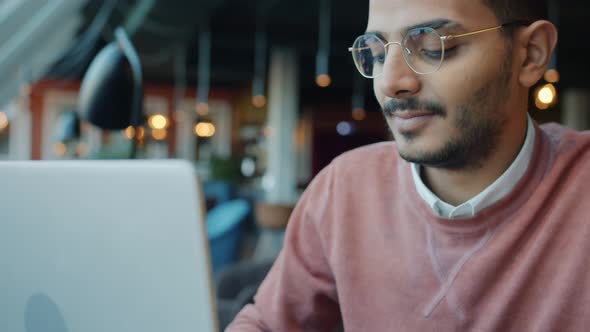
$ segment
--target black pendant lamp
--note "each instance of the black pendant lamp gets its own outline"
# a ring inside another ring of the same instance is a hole
[[[78,115],[75,111],[64,111],[60,116],[57,123],[57,127],[55,133],[55,140],[59,142],[68,143],[66,142],[74,141],[80,138],[80,123]]]
[[[115,34],[117,39],[103,48],[91,63],[83,79],[80,90],[79,107],[81,118],[102,129],[109,130],[121,130],[131,126],[136,128],[141,125],[144,118],[142,105],[143,97],[142,74],[140,61],[136,51],[122,28],[117,28]],[[138,138],[134,137],[132,147],[131,158],[135,158]]]

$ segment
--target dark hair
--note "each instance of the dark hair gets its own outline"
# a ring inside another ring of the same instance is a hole
[[[541,19],[547,19],[547,4],[546,0],[482,0],[484,4],[493,10],[501,23],[507,23],[511,21],[520,20],[532,22]]]

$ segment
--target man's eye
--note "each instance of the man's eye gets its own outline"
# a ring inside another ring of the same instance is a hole
[[[423,55],[429,58],[434,59],[440,59],[442,56],[442,49],[434,49],[432,50],[424,49],[421,51],[422,55]],[[454,47],[445,49],[445,57],[449,57],[455,54],[456,52],[458,47],[456,46]]]
[[[429,58],[436,59],[440,59],[442,56],[442,50],[422,50],[421,54]]]
[[[385,58],[385,52],[381,49],[383,48],[375,47],[371,47],[371,55],[373,58],[373,62],[377,63],[378,62],[383,62]]]
[[[373,55],[373,62],[375,63],[379,63],[383,64],[385,60],[385,56],[382,52],[381,54]]]

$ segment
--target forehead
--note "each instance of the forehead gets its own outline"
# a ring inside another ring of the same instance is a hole
[[[402,33],[406,27],[417,25],[421,23],[442,19],[458,23],[465,27],[474,28],[484,28],[498,23],[497,19],[493,11],[479,0],[370,0],[368,27],[367,30],[374,31],[380,31],[386,34],[395,34]]]

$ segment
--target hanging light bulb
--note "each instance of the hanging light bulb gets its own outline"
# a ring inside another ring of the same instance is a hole
[[[261,108],[266,105],[265,88],[266,63],[267,43],[267,35],[265,30],[262,26],[262,22],[258,24],[255,36],[254,73],[254,78],[252,84],[252,104],[257,108]]]
[[[210,78],[211,50],[211,34],[207,25],[208,24],[204,24],[199,35],[198,74],[197,97],[197,101],[196,110],[198,114],[203,116],[209,114],[209,100]]]
[[[128,126],[123,132],[124,136],[128,139],[130,140],[134,138],[135,136],[135,128],[132,126]]]
[[[137,132],[137,139],[139,140],[143,140],[145,137],[145,128],[143,127],[137,127],[136,134]]]
[[[53,147],[54,153],[57,156],[62,157],[66,155],[68,149],[67,148],[66,144],[62,142],[56,142]]]
[[[352,112],[352,118],[356,121],[362,121],[366,119],[366,112],[364,108],[358,107],[359,108],[355,108]]]
[[[196,106],[196,110],[197,114],[201,116],[205,116],[209,114],[209,104],[205,102],[198,102]]]
[[[356,121],[362,121],[366,118],[365,103],[365,81],[361,79],[358,75],[355,75],[354,83],[353,87],[352,106],[352,118]]]
[[[545,81],[546,81],[549,83],[558,83],[560,79],[560,75],[558,71],[555,69],[550,69],[545,73],[544,77]]]
[[[560,74],[557,68],[558,63],[557,59],[558,53],[558,49],[555,49],[553,53],[550,61],[549,70],[547,70],[544,76],[545,81],[554,84],[560,82]],[[559,1],[555,0],[548,0],[548,13],[549,19],[555,26],[559,26],[560,14],[560,6]]]
[[[256,95],[252,97],[252,105],[258,108],[262,108],[267,105],[266,104],[267,101],[265,96],[263,95]]]
[[[167,137],[167,130],[165,129],[153,129],[151,134],[152,134],[153,139],[158,141],[165,140]]]
[[[9,121],[8,117],[5,112],[0,112],[0,132],[4,130],[8,127],[9,123]]]
[[[539,89],[538,97],[541,102],[545,104],[551,104],[554,100],[556,94],[555,89],[552,85],[549,84],[545,86],[540,90]]]
[[[535,104],[539,110],[545,110],[549,108],[554,105],[557,101],[557,90],[553,84],[549,83],[542,86],[536,90],[535,97]]]
[[[321,74],[316,77],[316,84],[320,87],[325,88],[330,86],[332,82],[330,75],[326,74]]]
[[[207,138],[214,136],[216,129],[214,125],[210,122],[204,121],[196,124],[194,130],[195,133],[198,137]]]
[[[167,128],[169,124],[169,122],[167,117],[161,114],[154,114],[156,115],[151,115],[148,119],[148,125],[153,129],[157,129],[159,130]]]
[[[332,82],[332,80],[329,74],[329,65],[330,43],[331,13],[330,15],[330,0],[320,0],[319,23],[319,39],[318,52],[316,58],[316,84],[320,87],[324,88],[330,86]]]

